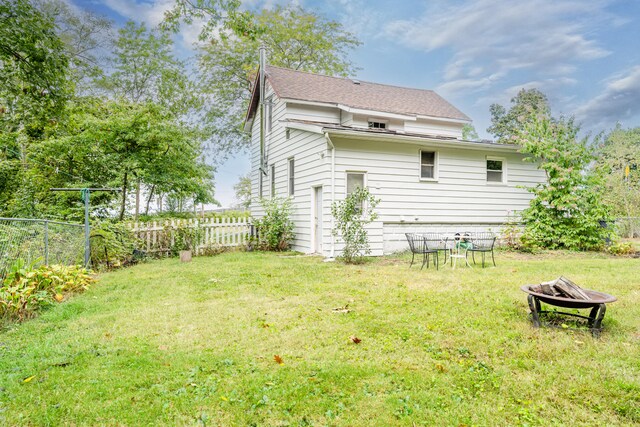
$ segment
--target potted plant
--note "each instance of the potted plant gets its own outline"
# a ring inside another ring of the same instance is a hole
[[[190,262],[192,259],[192,252],[194,248],[196,248],[199,236],[199,231],[197,227],[176,227],[174,235],[174,251],[179,253],[181,263],[182,262]]]

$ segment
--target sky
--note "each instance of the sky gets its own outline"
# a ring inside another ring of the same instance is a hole
[[[491,139],[486,130],[490,123],[489,107],[493,102],[507,106],[520,89],[537,88],[547,95],[554,115],[575,116],[585,132],[594,135],[611,129],[619,122],[624,128],[640,126],[640,0],[327,0],[296,0],[294,4],[339,22],[362,41],[362,45],[351,53],[350,58],[360,69],[355,77],[365,81],[434,90],[470,117],[480,137]],[[67,0],[75,5],[107,16],[120,26],[128,20],[157,25],[174,0]],[[241,152],[219,167],[216,174],[216,197],[225,207],[235,203],[233,185],[250,170],[248,154]],[[182,56],[192,54],[199,28],[194,26],[183,29],[177,37],[177,48]],[[244,7],[258,9],[293,3],[287,0],[243,0]]]

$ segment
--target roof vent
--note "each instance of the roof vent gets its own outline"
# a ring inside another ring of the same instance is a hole
[[[358,80],[353,79],[352,82],[357,85],[360,85],[361,82]]]

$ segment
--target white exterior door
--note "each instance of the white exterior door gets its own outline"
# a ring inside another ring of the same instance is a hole
[[[314,209],[313,218],[314,248],[314,252],[322,254],[322,239],[323,233],[322,210],[322,202],[323,194],[322,187],[314,187]]]

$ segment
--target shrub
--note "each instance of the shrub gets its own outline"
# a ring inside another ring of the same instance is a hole
[[[629,255],[635,253],[635,248],[631,242],[618,242],[612,244],[606,248],[607,252],[608,252],[614,255]]]
[[[544,118],[537,118],[526,124],[519,137],[522,152],[529,155],[525,160],[539,163],[538,167],[546,172],[546,181],[528,189],[534,196],[529,207],[521,213],[525,229],[521,240],[528,245],[551,249],[592,250],[601,250],[606,240],[611,237],[612,230],[599,225],[609,219],[609,208],[601,201],[597,190],[601,184],[598,175],[589,170],[589,166],[594,158],[593,148],[586,138],[578,140],[579,128],[572,119],[562,119],[554,120]]]
[[[24,261],[18,260],[11,268],[0,286],[0,319],[21,321],[34,316],[40,310],[63,300],[68,294],[82,292],[96,281],[86,269],[76,266],[66,266],[56,265],[35,267],[24,265]]]
[[[103,267],[110,268],[124,266],[130,264],[135,263],[137,259],[134,253],[141,244],[131,229],[126,227],[124,223],[120,223],[105,221],[93,224],[90,237],[91,251],[91,264],[94,269],[99,269]]]
[[[164,238],[169,239],[173,236],[171,242],[166,242],[165,247],[168,247],[171,255],[176,256],[180,251],[195,250],[202,238],[202,229],[195,224],[187,225],[178,223],[178,225],[167,225],[164,229]]]
[[[294,225],[291,219],[291,199],[263,199],[259,201],[264,211],[264,216],[255,221],[255,225],[258,233],[257,240],[257,247],[262,250],[279,251],[288,249],[294,237],[293,229]]]
[[[334,202],[331,208],[332,215],[335,220],[335,227],[331,232],[336,236],[340,236],[345,244],[342,253],[342,258],[348,263],[357,263],[362,261],[362,257],[370,253],[368,234],[364,226],[376,220],[378,215],[374,210],[379,203],[381,199],[376,199],[367,188],[356,188],[356,190],[347,196],[344,201],[340,201]]]

